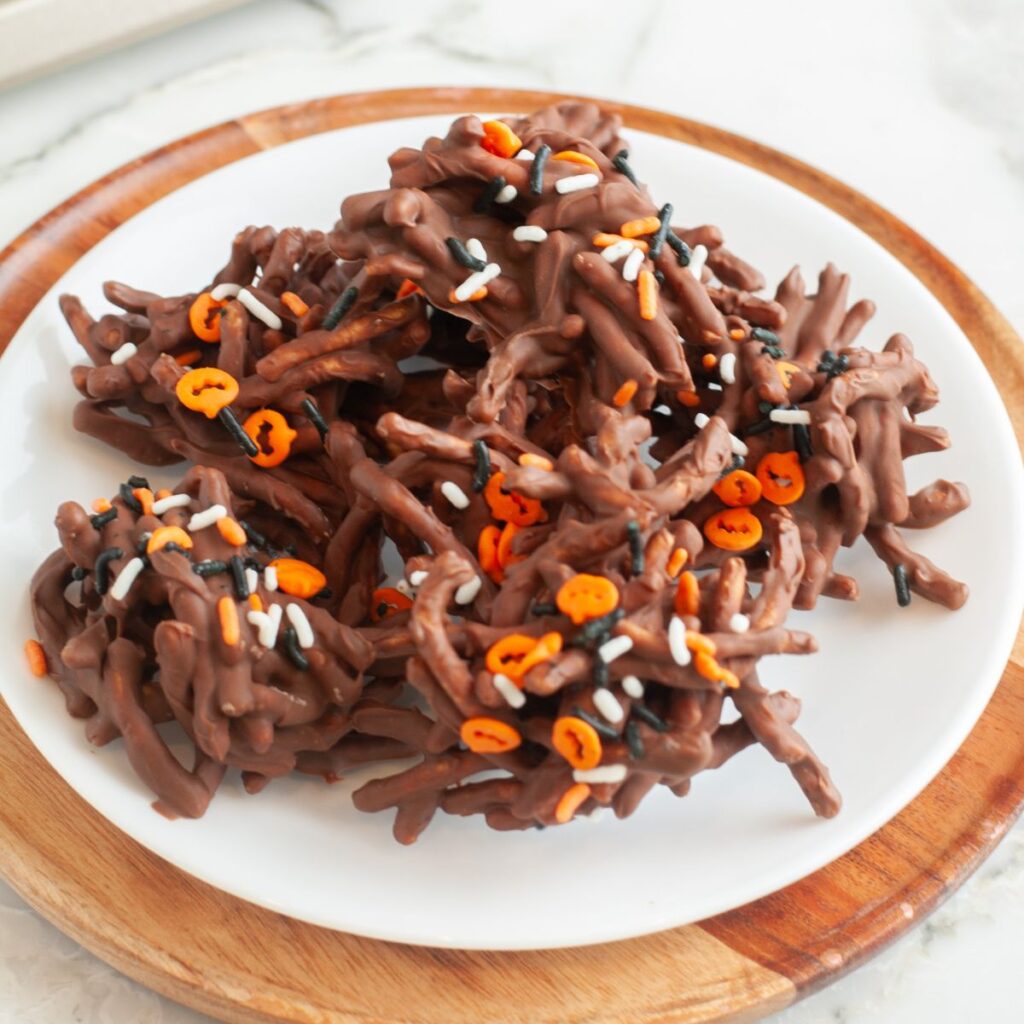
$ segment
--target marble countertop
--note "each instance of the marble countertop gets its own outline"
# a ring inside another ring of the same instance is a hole
[[[722,4],[636,0],[626,5],[605,0],[520,0],[514,8],[472,0],[394,0],[386,6],[343,0],[261,0],[0,95],[0,240],[6,241],[67,195],[116,166],[178,136],[251,110],[330,93],[409,85],[452,84],[554,88],[650,105],[716,124],[783,149],[846,181],[891,209],[956,261],[993,299],[1019,331],[1024,331],[1024,291],[1020,287],[1020,240],[1024,233],[1024,25],[1017,0],[866,0],[845,9],[806,0],[777,5],[745,0]],[[835,985],[771,1019],[777,1024],[932,1022],[1020,1020],[1019,952],[1024,934],[1024,825],[1019,825],[958,895],[895,946]],[[196,1024],[207,1019],[163,1000],[117,974],[44,923],[0,882],[0,1024]]]

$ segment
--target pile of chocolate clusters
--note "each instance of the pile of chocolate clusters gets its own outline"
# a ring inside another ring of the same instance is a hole
[[[335,780],[355,765],[405,760],[409,766],[363,784],[353,798],[361,811],[395,810],[395,838],[412,843],[437,812],[482,816],[496,830],[554,826],[608,805],[625,818],[657,784],[684,796],[694,776],[758,742],[789,769],[819,816],[835,815],[841,802],[824,766],[794,727],[800,702],[759,682],[761,657],[813,653],[813,636],[785,626],[790,608],[812,608],[820,596],[856,600],[857,582],[833,569],[836,552],[864,535],[892,576],[898,605],[917,595],[956,609],[967,589],[908,547],[901,530],[931,527],[967,507],[967,488],[941,480],[908,495],[902,460],[948,446],[946,431],[914,421],[937,402],[937,390],[903,334],[874,352],[855,343],[874,311],[870,301],[849,302],[849,280],[829,265],[811,295],[795,270],[766,298],[763,275],[725,247],[717,227],[673,225],[671,204],[655,205],[629,158],[618,118],[575,102],[516,120],[456,119],[446,136],[392,155],[390,187],[346,199],[334,232],[248,227],[235,238],[227,264],[200,291],[170,298],[109,282],[104,295],[124,312],[94,320],[76,298],[64,297],[63,312],[92,364],[74,367],[75,427],[147,465],[194,464],[172,492],[134,474],[89,511],[70,501],[56,515],[61,546],[38,570],[31,589],[38,638],[27,645],[34,671],[53,676],[95,744],[119,738],[165,814],[199,816],[232,765],[252,793],[293,770]],[[191,768],[171,754],[163,724],[178,723],[195,748]]]

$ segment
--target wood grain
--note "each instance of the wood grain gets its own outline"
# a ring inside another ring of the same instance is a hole
[[[996,694],[972,733],[942,772],[912,804],[855,850],[800,882],[754,903],[695,925],[629,941],[573,950],[501,954],[425,949],[367,940],[299,923],[225,895],[168,865],[104,821],[55,774],[0,703],[0,776],[5,781],[0,816],[0,871],[31,904],[70,935],[127,974],[172,998],[227,1021],[411,1024],[478,1024],[482,1022],[708,1022],[753,1020],[829,982],[868,958],[932,910],[968,876],[1005,833],[1024,803],[1024,630]],[[259,113],[188,137],[114,171],[45,216],[0,254],[0,352],[44,293],[84,252],[138,211],[187,182],[241,157],[315,133],[359,123],[440,112],[530,110],[564,96],[506,90],[402,90],[327,98]],[[888,212],[830,177],[784,154],[711,127],[643,108],[603,103],[622,114],[627,125],[703,147],[772,174],[837,211],[891,251],[931,290],[963,329],[996,380],[1024,450],[1024,360],[1019,340],[1003,318],[959,269]]]

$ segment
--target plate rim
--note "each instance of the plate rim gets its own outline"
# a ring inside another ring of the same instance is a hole
[[[580,98],[546,92],[484,89],[403,89],[325,98],[272,109],[224,123],[170,143],[111,172],[41,217],[0,254],[0,354],[36,303],[81,255],[139,210],[191,180],[241,158],[294,139],[356,124],[475,109],[531,109],[553,100]],[[821,172],[768,147],[699,123],[645,108],[597,100],[602,107],[621,113],[627,126],[698,146],[770,174],[834,210],[879,243],[909,268],[952,316],[978,353],[1002,395],[1019,445],[1024,444],[1024,360],[1013,330],[960,270],[893,215]],[[976,845],[972,858],[946,881],[945,894],[957,886],[992,848],[1019,809],[1024,790],[1024,753],[1011,798],[1006,800],[1002,826]],[[40,910],[62,927],[61,917],[36,885],[30,885],[10,857],[4,821],[0,820],[0,871]],[[872,952],[910,926],[910,919],[875,931]],[[834,964],[822,972],[804,972],[801,990],[834,977],[839,969]],[[782,891],[792,890],[858,853],[863,843],[835,862]],[[778,893],[710,920],[716,923],[775,898]],[[21,732],[5,707],[1,707],[3,729]],[[89,941],[93,935],[67,927],[83,944],[105,955]],[[100,823],[132,846],[135,842],[103,819]],[[908,904],[919,914],[937,906],[937,896],[925,905]],[[1023,637],[1019,631],[1011,664],[1020,658]],[[673,931],[701,928],[714,935],[705,922]],[[90,220],[90,213],[105,210],[102,221]],[[899,814],[897,820],[923,798],[923,793]],[[615,944],[645,943],[651,936]],[[215,889],[224,900],[242,902]],[[355,942],[380,943],[348,935]]]

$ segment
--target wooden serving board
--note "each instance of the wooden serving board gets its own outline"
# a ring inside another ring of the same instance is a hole
[[[963,746],[926,790],[898,816],[850,853],[801,881],[750,905],[690,926],[634,940],[578,949],[523,953],[435,950],[368,940],[303,924],[231,897],[177,870],[117,830],[74,793],[49,767],[0,701],[0,871],[28,902],[69,935],[125,973],[171,998],[226,1021],[410,1024],[479,1024],[483,1021],[562,1022],[699,1022],[752,1020],[794,1001],[856,967],[925,916],[962,883],[1002,837],[1024,803],[1024,631],[993,699]],[[78,258],[118,225],[172,190],[220,166],[297,138],[345,126],[414,115],[477,110],[528,111],[564,97],[542,92],[480,89],[394,90],[336,97],[266,111],[194,134],[127,165],[90,186],[38,221],[0,255],[0,352],[39,299]],[[892,215],[841,183],[779,152],[711,127],[655,111],[608,102],[630,126],[707,148],[773,175],[834,209],[891,251],[931,290],[963,329],[990,370],[1010,411],[1018,441],[1024,443],[1024,348],[1006,321],[954,265]]]

